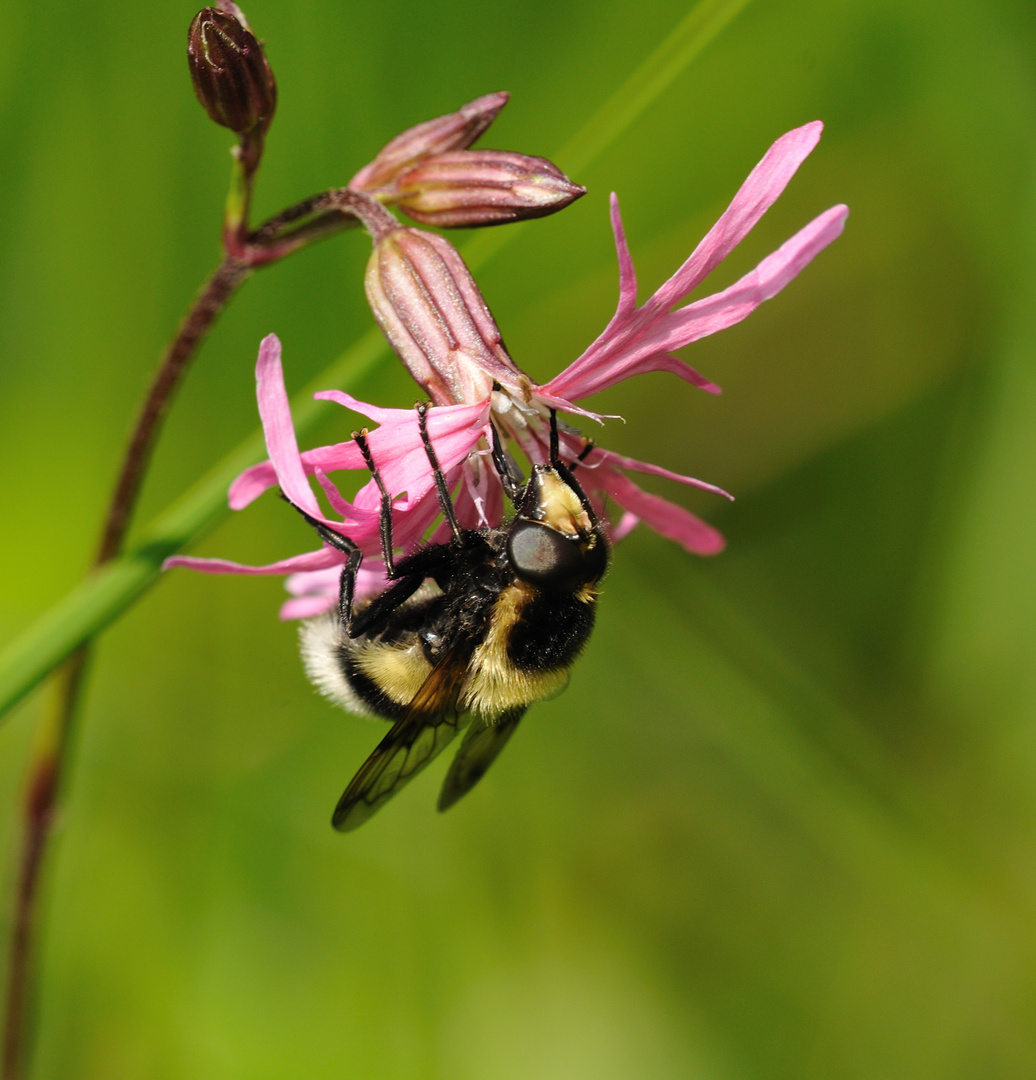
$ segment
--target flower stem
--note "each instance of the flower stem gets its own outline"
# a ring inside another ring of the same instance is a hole
[[[152,451],[170,402],[182,376],[201,339],[213,323],[234,292],[250,273],[249,264],[229,255],[209,280],[183,322],[154,379],[133,431],[108,512],[95,563],[99,565],[109,560],[120,550]]]
[[[30,978],[35,928],[38,918],[40,877],[54,820],[57,794],[70,742],[74,716],[89,656],[89,646],[84,645],[69,657],[57,671],[54,685],[55,696],[45,721],[30,773],[23,805],[23,839],[11,933],[2,1071],[3,1080],[15,1080],[23,1074],[31,984]]]

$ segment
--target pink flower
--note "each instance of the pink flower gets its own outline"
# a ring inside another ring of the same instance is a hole
[[[230,487],[229,502],[232,509],[243,509],[269,487],[278,486],[289,499],[319,521],[349,536],[364,551],[365,558],[357,584],[357,596],[384,586],[379,530],[380,494],[372,479],[360,490],[352,504],[343,498],[327,473],[342,470],[367,469],[360,450],[352,440],[299,454],[281,365],[281,342],[271,333],[261,343],[256,367],[257,399],[270,460],[245,471]],[[433,478],[419,432],[416,409],[384,409],[358,401],[346,393],[332,390],[319,393],[318,398],[334,401],[379,423],[368,436],[368,444],[388,490],[407,493],[404,499],[395,502],[394,533],[397,543],[410,550],[421,541],[438,512]],[[164,567],[183,566],[208,573],[291,574],[286,585],[295,597],[282,607],[283,618],[305,617],[328,609],[338,594],[338,579],[345,556],[327,544],[320,549],[256,568],[226,560],[177,556],[167,560]],[[444,473],[454,480],[463,466],[465,473],[476,473],[478,466],[467,461],[475,442],[489,434],[489,408],[486,402],[430,409],[427,426]],[[315,475],[339,521],[325,517],[306,476]],[[470,513],[471,502],[457,498],[458,519],[474,528],[480,521]]]
[[[620,283],[618,309],[604,331],[580,357],[545,385],[534,385],[506,353],[496,324],[460,255],[443,237],[403,226],[379,238],[368,270],[367,289],[373,312],[400,357],[437,406],[428,412],[429,430],[455,500],[459,521],[467,527],[500,524],[504,511],[501,483],[488,457],[491,423],[533,463],[549,460],[549,409],[603,420],[575,403],[636,374],[664,369],[713,394],[720,389],[671,352],[740,321],[783,288],[842,231],[849,209],[839,204],[819,216],[738,281],[721,292],[674,309],[738,245],[777,198],[819,140],[823,125],[815,121],[778,138],[738,191],[731,204],[684,264],[638,309],[636,279],[615,196],[610,211],[618,255]],[[358,543],[366,555],[357,589],[375,589],[380,582],[377,488],[371,480],[349,504],[326,475],[336,470],[364,468],[362,456],[352,441],[298,453],[281,374],[279,342],[272,335],[263,341],[257,366],[258,397],[270,460],[248,470],[231,486],[230,505],[237,510],[277,483],[294,503]],[[644,491],[625,474],[627,470],[657,475],[726,496],[716,486],[595,447],[567,425],[561,429],[561,457],[578,464],[580,481],[604,521],[606,499],[624,511],[612,525],[612,540],[622,539],[640,520],[698,555],[714,554],[723,548],[723,538],[713,527],[674,503]],[[420,542],[439,512],[414,410],[377,409],[336,390],[317,395],[366,415],[380,425],[369,435],[370,448],[391,495],[406,496],[394,502],[395,540],[407,552]],[[176,558],[168,562],[210,572],[291,573],[287,586],[295,597],[282,608],[283,617],[309,616],[334,606],[342,554],[328,547],[257,569],[219,560]],[[315,475],[341,522],[324,519],[305,475]]]

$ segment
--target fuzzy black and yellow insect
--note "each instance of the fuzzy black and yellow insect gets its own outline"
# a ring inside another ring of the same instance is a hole
[[[599,583],[608,565],[609,544],[586,494],[559,455],[556,417],[552,412],[550,462],[533,466],[530,478],[523,484],[494,431],[493,461],[515,510],[512,518],[496,528],[466,529],[459,527],[448,488],[427,432],[427,405],[418,406],[420,432],[433,473],[442,514],[452,534],[448,542],[426,546],[398,560],[393,557],[391,501],[362,433],[354,435],[381,493],[381,540],[389,586],[374,598],[354,605],[353,592],[362,554],[355,543],[300,510],[324,541],[346,554],[337,611],[305,622],[301,631],[302,654],[309,676],[319,690],[350,712],[376,715],[392,721],[392,727],[350,782],[334,811],[333,826],[349,831],[363,823],[467,726],[465,737],[445,778],[438,805],[444,811],[473,787],[507,744],[528,706],[563,689],[571,667],[592,632]]]

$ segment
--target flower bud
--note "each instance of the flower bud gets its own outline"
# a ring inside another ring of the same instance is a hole
[[[387,144],[373,161],[358,172],[349,185],[351,189],[372,192],[391,182],[401,171],[410,167],[429,155],[466,149],[488,128],[510,98],[506,92],[499,92],[478,98],[461,107],[458,111],[420,124],[402,133]]]
[[[369,304],[385,335],[410,372],[436,404],[468,404],[489,398],[495,382],[521,400],[528,397],[530,382],[514,364],[503,345],[499,329],[469,271],[456,249],[443,237],[412,228],[401,227],[379,237],[367,268],[366,287]]]
[[[400,194],[381,193],[384,201],[394,203],[410,217],[423,224],[441,227],[465,227],[489,225],[545,216],[563,208],[586,193],[586,189],[573,183],[551,162],[543,158],[502,151],[476,150],[432,155],[399,175],[392,186]]]
[[[263,133],[269,126],[276,107],[276,83],[260,44],[252,33],[243,15],[234,3],[224,2],[217,8],[204,8],[196,15],[189,29],[188,58],[193,85],[198,98],[212,120],[243,136],[261,125]]]

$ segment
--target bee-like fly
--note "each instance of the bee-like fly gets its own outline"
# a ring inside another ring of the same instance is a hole
[[[394,559],[391,501],[362,432],[354,436],[381,494],[380,530],[388,587],[373,598],[354,605],[353,594],[362,552],[354,542],[299,510],[324,541],[346,554],[337,611],[302,623],[301,646],[307,672],[319,690],[350,712],[382,716],[394,724],[353,778],[338,803],[332,819],[335,829],[351,830],[363,823],[445,747],[467,722],[467,731],[445,779],[437,807],[445,811],[476,784],[510,739],[528,706],[563,689],[571,667],[592,631],[599,582],[608,566],[609,544],[587,496],[559,454],[556,414],[551,413],[550,463],[533,465],[531,478],[523,484],[493,428],[493,460],[515,512],[512,518],[496,528],[463,529],[458,524],[452,499],[427,431],[427,405],[418,405],[419,427],[451,539]]]

